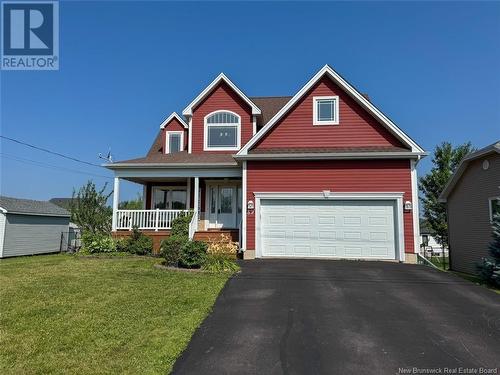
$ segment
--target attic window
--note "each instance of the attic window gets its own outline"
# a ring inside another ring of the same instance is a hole
[[[241,123],[240,116],[230,111],[218,111],[210,114],[205,117],[204,138],[204,150],[208,151],[239,150],[240,146],[240,141]]]
[[[183,138],[184,132],[180,131],[167,131],[166,134],[166,142],[165,153],[170,154],[172,154],[183,150]]]
[[[339,125],[339,100],[338,96],[323,96],[321,97],[313,97],[313,125]]]

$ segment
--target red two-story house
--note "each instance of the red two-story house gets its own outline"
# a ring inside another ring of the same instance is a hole
[[[172,220],[186,209],[194,212],[190,227],[190,237],[200,239],[222,232],[228,232],[239,241],[244,258],[276,257],[378,259],[415,262],[418,245],[419,225],[416,164],[426,154],[423,149],[359,92],[329,66],[325,66],[292,97],[249,97],[222,73],[183,110],[182,117],[173,112],[161,125],[159,133],[146,157],[106,164],[115,174],[113,209],[113,230],[116,235],[126,235],[134,225],[157,239],[168,236]],[[143,210],[118,210],[120,178],[144,185],[145,206]]]

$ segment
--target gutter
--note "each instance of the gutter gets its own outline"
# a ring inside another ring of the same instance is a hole
[[[419,160],[429,154],[425,152],[358,152],[343,152],[341,153],[293,153],[281,154],[277,153],[237,155],[233,155],[234,158],[238,160],[256,160],[263,159],[286,160],[329,160],[336,159],[340,160],[347,159],[393,159],[410,158]]]
[[[115,169],[135,168],[148,169],[171,169],[194,168],[206,168],[208,169],[222,167],[235,168],[239,168],[238,164],[232,163],[213,163],[209,164],[205,163],[202,164],[198,163],[116,163],[112,164],[103,164],[102,166],[108,169],[114,170]]]

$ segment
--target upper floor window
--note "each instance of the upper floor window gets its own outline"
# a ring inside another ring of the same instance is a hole
[[[339,125],[339,100],[338,96],[322,96],[320,97],[313,97],[313,125]]]
[[[205,117],[204,134],[204,150],[240,150],[241,119],[240,116],[230,111],[218,111],[210,114]]]
[[[183,151],[183,144],[184,132],[182,131],[167,131],[166,134],[166,142],[165,153],[171,154],[176,152]]]

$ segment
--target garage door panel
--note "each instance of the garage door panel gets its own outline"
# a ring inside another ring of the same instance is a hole
[[[261,244],[263,256],[312,257],[379,258],[390,259],[395,259],[394,201],[339,201],[261,200]]]

